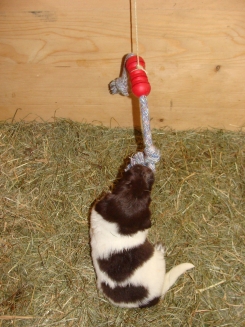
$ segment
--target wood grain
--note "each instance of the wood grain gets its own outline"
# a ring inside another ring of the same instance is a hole
[[[0,8],[0,120],[40,119],[52,121],[55,116],[110,126],[140,126],[138,99],[108,94],[108,83],[119,75],[122,57],[131,51],[130,1],[118,0],[116,7],[114,1],[54,0],[23,0],[16,5],[15,1],[1,0]],[[236,129],[245,127],[245,8],[243,0],[225,1],[198,0],[194,2],[187,0],[178,1],[142,0],[138,3],[139,43],[140,53],[146,60],[148,75],[152,88],[149,100],[152,127],[161,127],[168,126],[175,129],[203,128],[210,127],[230,129]]]

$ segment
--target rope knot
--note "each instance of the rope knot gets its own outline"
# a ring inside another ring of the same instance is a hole
[[[124,79],[120,77],[110,82],[109,87],[111,95],[112,94],[120,94],[126,96],[128,96],[128,85],[127,80],[124,80]]]
[[[154,164],[155,164],[160,161],[160,153],[159,149],[158,149],[154,146],[153,145],[149,147],[146,147],[144,151],[145,153],[146,158],[146,162],[150,162]]]

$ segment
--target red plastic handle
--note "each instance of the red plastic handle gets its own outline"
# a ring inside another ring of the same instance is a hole
[[[137,67],[138,62],[137,57],[138,56],[132,56],[127,60],[126,64],[126,68],[128,72],[130,78],[132,91],[135,96],[139,97],[144,95],[146,96],[150,93],[151,89],[151,87],[148,81],[147,75],[146,75],[145,71],[138,68]],[[144,60],[140,57],[139,58],[139,65],[145,68],[145,64]]]

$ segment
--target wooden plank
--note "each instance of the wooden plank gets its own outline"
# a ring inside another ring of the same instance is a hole
[[[110,106],[105,107],[101,105],[83,105],[82,110],[80,105],[61,105],[57,104],[56,109],[54,105],[35,105],[35,112],[32,105],[25,105],[18,109],[13,105],[7,107],[0,105],[0,111],[2,111],[3,119],[9,122],[22,120],[29,121],[36,120],[41,122],[46,121],[52,122],[56,118],[72,119],[76,121],[91,123],[95,125],[102,125],[110,127],[125,127],[140,126],[140,117],[138,107],[134,105],[133,109],[129,109],[128,105],[124,107]],[[229,130],[239,130],[245,126],[244,109],[236,110],[234,115],[231,116],[231,109],[227,108],[220,108],[220,112],[215,108],[190,108],[176,107],[173,109],[161,107],[152,107],[150,111],[151,113],[151,128],[162,128],[167,127],[179,130],[207,128],[219,128]],[[214,121],[219,123],[215,126]],[[44,121],[43,117],[47,117]]]
[[[36,64],[27,66],[23,65],[4,65],[0,79],[2,86],[0,90],[0,98],[4,101],[14,101],[16,105],[21,105],[50,104],[58,102],[68,104],[74,102],[94,104],[100,103],[109,105],[115,103],[114,100],[124,105],[124,98],[119,96],[109,94],[108,87],[100,77],[97,72],[98,66],[94,66],[93,70],[89,68],[80,67],[76,68],[70,67],[54,67]],[[219,105],[224,108],[230,108],[234,106],[238,108],[243,108],[244,104],[243,100],[245,91],[243,83],[244,76],[239,68],[229,67],[220,67],[218,71],[211,65],[208,67],[199,67],[199,69],[192,70],[187,79],[186,67],[182,68],[177,71],[169,71],[169,75],[159,83],[156,82],[152,83],[153,89],[149,97],[152,106],[159,106],[163,105],[168,107],[171,100],[172,106],[197,107],[200,102],[203,108],[211,106]],[[232,74],[236,74],[238,85],[231,95],[229,91],[233,85]],[[101,73],[107,81],[110,81],[110,74],[106,69],[102,69]],[[185,83],[184,85],[181,76],[185,76]],[[202,83],[205,78],[207,83]],[[23,80],[23,75],[27,77]],[[3,76],[8,76],[4,80]],[[8,87],[11,82],[11,88]],[[223,95],[222,99],[219,94]]]
[[[45,0],[41,1],[23,0],[16,6],[14,1],[1,0],[0,8],[0,120],[12,118],[17,108],[22,108],[16,115],[15,119],[32,119],[36,116],[49,121],[54,115],[81,121],[85,120],[89,122],[99,121],[108,126],[139,126],[140,118],[137,112],[138,100],[110,95],[108,91],[108,83],[119,75],[122,56],[131,51],[129,2],[123,0],[117,1],[117,6],[110,0],[103,2],[97,1],[63,1]],[[243,1],[177,1],[142,1],[138,4],[140,53],[145,59],[152,89],[149,101],[153,127],[169,126],[178,129],[195,128],[209,126],[231,129],[244,126],[245,88],[243,80],[245,75],[245,7]],[[132,102],[136,110],[132,113]]]
[[[88,1],[84,0],[72,0],[72,2],[68,0],[20,0],[17,7],[15,0],[1,0],[0,6],[0,10],[12,11],[31,10],[44,10],[48,8],[54,8],[54,10],[82,10],[106,11],[114,9],[116,7],[119,12],[123,9],[128,10],[131,4],[134,5],[134,0],[129,1],[121,0],[117,0],[116,5],[114,0],[108,0],[104,1],[96,0],[92,0]],[[193,10],[217,10],[221,11],[223,10],[228,11],[232,10],[245,11],[243,0],[215,0],[217,1],[209,0],[203,0],[205,1],[198,0],[194,1],[188,0],[139,0],[137,2],[138,11],[160,9],[170,9]]]
[[[65,63],[69,62],[73,65],[77,64],[76,60],[84,60],[88,61],[99,60],[119,59],[126,53],[130,51],[130,35],[128,25],[128,15],[117,17],[118,11],[112,11],[101,16],[98,12],[91,18],[86,11],[81,11],[53,17],[51,13],[48,21],[43,21],[42,17],[37,16],[31,12],[22,12],[4,16],[0,21],[1,61],[16,61],[16,63]],[[213,12],[192,11],[184,15],[182,11],[173,11],[161,13],[157,10],[151,11],[151,15],[141,15],[142,26],[139,26],[140,38],[140,53],[144,54],[154,62],[164,59],[171,62],[180,60],[189,63],[195,61],[200,62],[218,58],[222,60],[235,59],[237,63],[244,63],[244,44],[245,12]]]

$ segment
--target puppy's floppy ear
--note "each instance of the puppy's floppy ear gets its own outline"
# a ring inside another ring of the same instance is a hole
[[[106,216],[107,214],[107,210],[108,204],[113,197],[112,193],[107,193],[106,195],[95,204],[95,209],[97,212],[103,216]]]
[[[150,218],[143,220],[141,225],[141,229],[143,230],[148,229],[151,227],[151,222]]]

